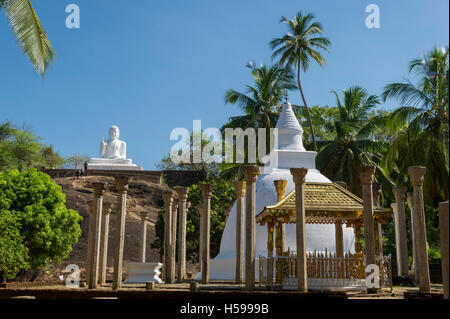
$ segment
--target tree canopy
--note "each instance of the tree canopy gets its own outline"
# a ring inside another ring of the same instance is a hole
[[[52,145],[47,145],[41,142],[41,138],[35,135],[31,129],[27,127],[18,127],[7,121],[0,125],[0,171],[12,169],[25,170],[29,168],[40,168],[44,167],[49,168],[59,168],[63,166],[65,162],[64,158],[57,153]]]
[[[4,172],[0,172],[0,214],[2,219],[8,222],[0,234],[6,236],[2,240],[9,241],[15,239],[20,250],[15,251],[34,269],[38,269],[51,262],[59,262],[66,258],[72,249],[72,245],[77,242],[81,234],[80,224],[82,217],[75,211],[66,207],[65,203],[66,199],[60,187],[47,175],[34,169],[30,169],[26,171],[11,170]],[[16,263],[24,266],[19,257]],[[9,252],[0,251],[0,255]]]

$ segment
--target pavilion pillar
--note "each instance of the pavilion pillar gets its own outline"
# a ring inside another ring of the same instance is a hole
[[[255,165],[242,166],[242,170],[246,184],[246,237],[245,266],[245,289],[249,291],[253,291],[255,287],[255,219],[256,187],[255,183],[259,174],[259,167]]]
[[[166,283],[172,283],[171,279],[172,277],[171,256],[172,226],[171,228],[172,222],[172,215],[173,193],[170,191],[166,191],[162,193],[165,207],[164,222],[164,267],[164,279]]]
[[[148,212],[145,211],[140,213],[141,221],[140,228],[140,243],[139,258],[140,262],[145,263],[146,261],[146,256],[147,226],[147,219]]]
[[[203,198],[203,202],[202,221],[203,225],[202,229],[203,233],[202,252],[202,270],[202,283],[206,285],[209,281],[210,267],[209,269],[210,257],[210,219],[211,201],[211,197],[213,186],[212,184],[201,184],[202,194]]]
[[[417,166],[411,166],[407,168],[410,175],[410,181],[413,186],[414,216],[416,235],[415,239],[416,243],[418,264],[419,268],[419,291],[425,293],[429,293],[431,289],[428,259],[427,242],[426,227],[423,197],[423,182],[426,169],[425,167]]]
[[[123,254],[125,235],[126,210],[127,194],[129,179],[128,177],[115,177],[115,182],[118,194],[117,210],[115,220],[116,225],[115,230],[114,262],[113,285],[113,290],[117,290],[121,288],[122,284],[122,276]]]
[[[107,256],[108,246],[109,226],[109,222],[111,210],[111,203],[103,203],[103,215],[101,229],[100,253],[99,277],[99,284],[103,286],[106,282],[106,278]]]
[[[93,256],[91,260],[91,273],[89,283],[89,289],[93,289],[97,288],[99,276],[100,252],[101,230],[101,224],[103,205],[103,197],[105,190],[105,183],[97,182],[93,182],[94,194],[94,205],[95,211],[94,218],[95,222],[94,223],[93,241],[93,246],[92,250]]]
[[[297,269],[298,291],[303,292],[307,292],[308,288],[307,283],[307,268],[306,245],[306,224],[304,191],[305,187],[306,175],[309,169],[305,168],[291,168],[290,171],[293,176],[293,180],[295,184],[295,190],[296,200],[295,204],[296,208],[296,233],[297,255]]]
[[[411,226],[410,224],[411,234],[411,239],[413,255],[412,261],[412,265],[411,267],[414,273],[414,280],[416,285],[419,284],[419,270],[417,258],[417,246],[416,248],[417,243],[415,239],[415,234],[416,232],[415,227],[415,222],[414,215],[415,217],[414,208],[413,192],[408,192],[407,195],[407,199],[408,205],[410,209],[410,218]]]
[[[188,187],[179,187],[175,189],[178,195],[179,209],[179,222],[178,229],[179,227],[178,244],[178,263],[177,267],[178,281],[183,282],[186,276],[186,230],[187,208],[187,201]]]
[[[445,202],[441,202],[439,205],[439,219],[440,235],[440,239],[442,270],[442,276],[444,288],[444,299],[449,299],[449,201]]]
[[[93,200],[89,200],[88,202],[87,200],[88,207],[88,211],[89,215],[88,220],[88,231],[87,235],[88,239],[88,243],[86,260],[85,273],[86,285],[89,285],[91,273],[91,268],[93,253],[92,249],[93,249],[94,232],[95,222],[95,211],[94,202]]]
[[[276,240],[277,244],[279,241],[279,250],[281,250],[281,255],[286,249],[286,235],[285,224],[283,223],[277,223],[277,228],[281,228],[277,231],[277,234],[280,234],[280,240]],[[281,201],[284,197],[287,186],[287,180],[274,180],[274,184],[276,189],[277,197],[277,203]]]
[[[381,221],[377,220],[374,221],[375,245],[376,255],[379,256],[383,256],[383,238],[382,225]],[[375,207],[381,207],[381,183],[374,182],[372,185],[373,198],[373,202]]]
[[[343,230],[343,225],[342,221],[336,221],[335,224],[335,233],[336,253],[336,257],[343,258],[344,256],[344,249]]]
[[[361,226],[359,221],[355,221],[355,223],[353,224],[355,239],[354,248],[356,253],[358,253],[362,252],[361,235]]]
[[[393,188],[397,206],[395,222],[399,226],[395,227],[395,228],[398,233],[398,242],[396,242],[397,252],[397,268],[398,276],[408,276],[408,256],[407,235],[406,228],[405,205],[405,199],[407,188],[403,186],[399,186]]]
[[[366,267],[369,265],[376,264],[375,247],[374,229],[373,208],[372,184],[375,171],[375,166],[361,166],[361,172],[363,205],[364,223],[365,256],[366,260]],[[374,288],[368,288],[367,291],[369,293],[376,293],[377,290]]]
[[[236,193],[236,256],[235,283],[240,284],[243,282],[243,262],[244,240],[244,203],[245,189],[246,185],[245,181],[236,181],[234,185]],[[273,246],[273,239],[272,241],[272,248]]]

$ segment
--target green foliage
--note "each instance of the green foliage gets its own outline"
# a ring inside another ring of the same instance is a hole
[[[49,146],[42,143],[40,138],[34,134],[29,128],[17,128],[7,120],[6,122],[0,125],[0,171],[12,169],[25,170],[32,167],[39,168],[45,167],[50,168],[59,168],[64,164],[64,160],[54,149],[52,145]]]
[[[28,251],[27,261],[33,269],[41,268],[50,262],[59,262],[66,258],[72,249],[72,244],[77,242],[81,234],[81,228],[79,224],[83,218],[75,211],[65,207],[65,196],[62,192],[60,186],[53,182],[49,176],[34,169],[25,171],[11,170],[4,172],[0,172],[0,214],[11,212],[20,223],[20,234],[23,238],[23,242]]]
[[[378,165],[382,158],[387,146],[386,142],[374,139],[375,133],[383,130],[386,124],[386,117],[382,115],[375,115],[371,112],[379,103],[378,97],[374,95],[369,95],[363,88],[357,87],[351,87],[343,92],[343,102],[335,91],[332,91],[336,97],[337,112],[334,116],[332,132],[336,136],[332,139],[318,142],[320,149],[317,159],[317,166],[320,171],[332,180],[336,181],[345,181],[353,193],[360,195],[361,191],[359,168],[362,165],[372,165],[377,167],[377,175],[378,179],[387,179],[383,171]]]
[[[428,205],[425,206],[425,214],[427,237],[428,256],[431,263],[438,262],[441,258],[440,249],[439,215],[439,209]],[[390,220],[386,225],[383,225],[383,249],[384,255],[392,254],[393,260],[396,260],[396,246],[394,221]],[[408,255],[413,257],[413,244],[411,238],[411,213],[409,207],[406,206],[406,227],[407,231]],[[410,257],[410,263],[413,261]]]
[[[14,278],[20,269],[25,269],[29,268],[29,263],[27,262],[28,250],[23,241],[23,237],[20,233],[20,223],[17,217],[13,212],[6,210],[2,210],[0,213],[0,280],[2,280]]]
[[[309,108],[314,133],[318,141],[322,141],[331,140],[336,137],[336,133],[334,127],[334,120],[338,118],[339,112],[338,108],[334,106],[320,106],[316,105]],[[304,131],[303,137],[303,141],[306,149],[312,148],[311,141],[308,137],[311,136],[311,130],[309,126],[308,119],[307,121],[308,116],[305,108],[297,105],[292,105],[294,112],[302,127]]]
[[[435,48],[421,58],[415,59],[410,62],[410,73],[418,79],[415,83],[409,80],[403,82],[387,84],[383,93],[383,99],[393,98],[399,100],[402,106],[393,111],[389,124],[396,133],[392,144],[385,156],[383,162],[384,168],[390,173],[397,184],[407,184],[408,166],[415,165],[424,165],[427,169],[424,182],[424,193],[425,201],[429,204],[435,204],[440,201],[448,199],[449,189],[449,131],[448,86],[448,63],[449,56],[448,49]]]

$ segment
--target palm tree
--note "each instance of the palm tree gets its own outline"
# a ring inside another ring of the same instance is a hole
[[[327,38],[320,36],[323,31],[320,22],[314,21],[315,17],[311,13],[304,15],[299,11],[291,21],[282,16],[281,22],[288,24],[289,32],[282,37],[274,39],[270,42],[270,46],[274,51],[272,58],[280,56],[280,64],[288,66],[296,65],[297,71],[297,83],[307,114],[313,143],[315,151],[317,151],[316,139],[313,130],[312,122],[300,80],[300,74],[302,69],[305,73],[308,70],[311,60],[315,61],[322,67],[326,62],[319,51],[316,49],[322,49],[327,51],[331,43]]]
[[[343,92],[343,101],[342,103],[336,91],[332,91],[336,98],[338,113],[333,124],[333,132],[335,136],[334,140],[324,141],[318,141],[319,151],[317,158],[317,165],[319,170],[326,176],[333,180],[345,181],[349,187],[355,194],[360,195],[361,191],[359,168],[362,165],[372,165],[377,167],[377,175],[381,180],[384,175],[383,171],[378,165],[382,158],[382,153],[385,148],[387,143],[383,141],[379,141],[374,138],[377,131],[383,127],[386,121],[385,117],[374,114],[373,108],[379,104],[379,98],[375,95],[369,95],[362,87],[351,87]]]
[[[40,21],[29,0],[0,0],[0,9],[4,8],[10,24],[23,51],[28,57],[37,72],[43,77],[46,71],[53,60],[55,52],[42,26]]]
[[[285,96],[287,90],[291,90],[296,88],[294,77],[292,70],[276,64],[269,66],[261,65],[258,67],[251,61],[246,65],[251,71],[250,73],[253,79],[254,85],[247,85],[245,94],[232,89],[227,90],[225,97],[225,103],[230,104],[237,104],[244,113],[244,115],[231,117],[228,122],[223,125],[222,132],[226,128],[241,128],[244,130],[248,128],[271,128],[275,127],[281,108],[280,104]],[[221,177],[234,179],[239,177],[239,170],[242,164],[224,163],[221,169]],[[266,130],[266,151],[270,153],[270,130]]]
[[[435,48],[420,58],[412,60],[409,64],[409,72],[417,76],[417,80],[414,84],[410,79],[399,83],[391,83],[386,86],[382,95],[384,102],[389,98],[397,98],[403,106],[394,111],[391,118],[391,125],[398,130],[395,139],[386,156],[384,164],[396,178],[401,183],[407,182],[407,168],[411,165],[424,165],[427,169],[424,184],[426,199],[429,203],[434,200],[448,200],[449,182],[449,136],[448,65],[449,54],[448,49]]]
[[[250,127],[255,128],[271,128],[275,126],[279,113],[279,105],[285,95],[286,90],[296,89],[296,87],[292,71],[277,64],[270,66],[261,65],[258,67],[251,61],[245,66],[251,69],[251,75],[254,81],[254,86],[247,85],[246,94],[232,89],[227,90],[225,96],[225,103],[233,104],[237,104],[246,115],[233,117],[222,127],[239,128],[245,129]]]

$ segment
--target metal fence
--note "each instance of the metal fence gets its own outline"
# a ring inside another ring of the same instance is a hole
[[[307,253],[307,277],[309,289],[326,290],[341,288],[352,290],[366,290],[365,267],[365,259],[363,254],[351,253],[344,254],[344,257],[336,257],[335,253],[314,251]],[[283,289],[297,289],[297,264],[295,252],[289,252],[284,256],[268,257],[259,256],[259,276],[261,284],[273,289],[274,286],[282,286]],[[391,256],[377,256],[377,264],[379,268],[380,288],[390,288],[392,291]]]

